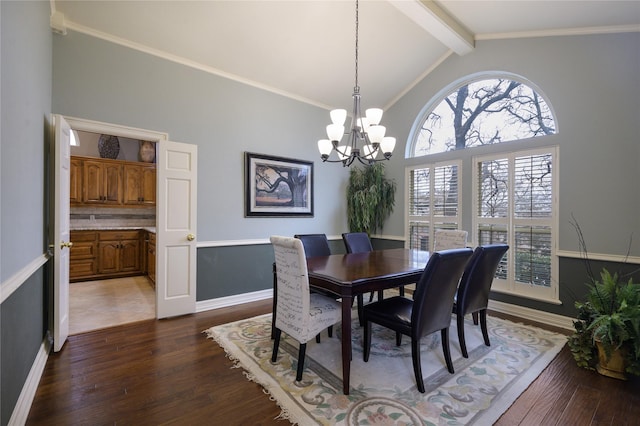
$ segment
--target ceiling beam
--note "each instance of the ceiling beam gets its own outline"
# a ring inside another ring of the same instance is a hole
[[[471,52],[474,48],[474,35],[466,29],[432,0],[388,0],[391,4],[411,19],[445,45],[459,55],[463,55]]]

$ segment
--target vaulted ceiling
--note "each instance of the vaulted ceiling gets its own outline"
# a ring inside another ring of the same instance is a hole
[[[307,0],[207,1],[172,0],[152,1],[51,0],[53,29],[59,32],[69,29],[105,39],[326,108],[349,107],[355,80],[355,1],[336,0],[328,1]],[[562,35],[640,31],[640,1],[555,0],[359,0],[358,82],[361,89],[363,107],[388,107],[448,56],[468,54],[481,40]]]

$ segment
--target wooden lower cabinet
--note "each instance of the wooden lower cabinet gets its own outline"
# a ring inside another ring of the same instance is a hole
[[[70,240],[74,243],[70,250],[70,269],[69,273],[70,281],[76,281],[93,278],[97,273],[97,232],[93,231],[71,231],[70,236]]]
[[[99,256],[98,269],[99,274],[141,273],[141,231],[100,231],[99,235],[98,252]]]
[[[155,233],[148,232],[148,236],[147,257],[147,273],[149,278],[152,282],[155,288],[156,274],[156,254]]]
[[[112,278],[126,276],[139,275],[143,273],[143,267],[142,256],[144,256],[142,240],[147,231],[135,230],[112,230],[104,231],[71,231],[71,237],[72,245],[70,259],[70,281]]]

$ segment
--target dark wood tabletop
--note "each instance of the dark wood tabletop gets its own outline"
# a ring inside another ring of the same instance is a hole
[[[349,395],[349,386],[351,351],[351,307],[354,296],[372,291],[377,291],[414,283],[418,281],[429,258],[429,252],[406,249],[388,249],[362,253],[342,254],[308,258],[307,263],[310,285],[319,288],[329,291],[342,297],[342,337],[343,391],[345,395]]]

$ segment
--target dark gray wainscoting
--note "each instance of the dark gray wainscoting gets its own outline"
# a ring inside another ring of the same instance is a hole
[[[199,248],[197,252],[197,301],[202,301],[268,289],[272,289],[272,265],[274,261],[273,249],[270,244],[255,244],[251,245],[242,245]],[[404,242],[373,238],[372,243],[375,249],[396,248],[404,246]],[[336,254],[345,253],[345,248],[342,239],[330,239],[329,243],[332,253]]]
[[[0,425],[6,425],[9,421],[21,392],[46,334],[46,314],[48,310],[45,301],[46,286],[45,279],[45,264],[33,274],[7,299],[0,305],[0,323],[2,323],[0,341],[0,393],[2,397],[0,420]]]

